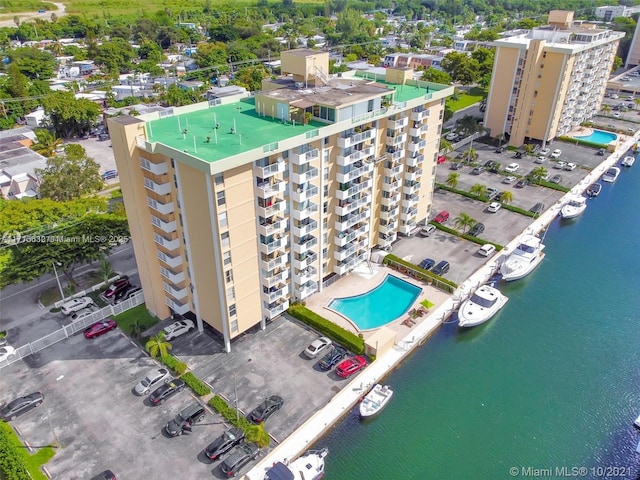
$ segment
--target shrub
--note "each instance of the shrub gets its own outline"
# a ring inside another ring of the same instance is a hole
[[[236,411],[233,407],[229,406],[225,400],[217,394],[209,400],[208,405],[224,418],[231,424],[243,430],[245,433],[247,441],[251,441],[263,448],[269,445],[270,441],[270,438],[263,425],[256,426],[250,422],[242,415],[237,415]]]
[[[364,353],[364,340],[351,332],[308,309],[303,304],[295,303],[288,308],[287,312],[293,317],[312,327],[333,340],[341,344],[358,355]]]
[[[468,198],[484,202],[488,201],[488,197],[480,197],[470,192],[453,188],[445,184],[436,183],[436,187],[440,189],[461,195]]]
[[[411,269],[414,273],[413,275],[416,279],[424,281],[435,280],[439,285],[437,286],[449,292],[453,292],[457,288],[457,284],[445,278],[439,276],[430,271],[421,268],[392,254],[388,254],[382,262],[388,265],[402,265]]]
[[[14,443],[11,428],[8,424],[2,422],[0,429],[0,478],[8,480],[22,480],[31,478],[24,461],[23,457]]]
[[[169,368],[179,375],[183,375],[186,371],[188,367],[186,363],[180,361],[172,355],[168,354],[162,357],[162,363]]]
[[[597,149],[601,148],[605,148],[608,146],[605,144],[601,144],[582,140],[574,137],[560,136],[557,140],[567,143],[577,144]]]
[[[211,392],[210,388],[203,382],[198,378],[191,372],[186,372],[181,377],[189,387],[193,390],[196,395],[200,396],[204,396],[210,394]]]

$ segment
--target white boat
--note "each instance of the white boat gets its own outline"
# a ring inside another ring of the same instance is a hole
[[[500,268],[500,272],[504,281],[511,281],[520,279],[531,273],[542,260],[544,256],[543,250],[545,247],[542,243],[541,239],[533,235],[525,235],[515,250],[505,259]]]
[[[508,298],[497,289],[488,285],[483,285],[467,300],[461,306],[458,312],[459,327],[472,327],[484,323],[494,316],[507,302]]]
[[[610,167],[602,177],[602,181],[606,182],[611,183],[615,182],[619,175],[621,171],[619,167]]]
[[[593,183],[595,184],[591,184],[587,189],[586,192],[589,197],[597,197],[602,189],[602,185],[599,183]]]
[[[586,197],[580,196],[570,197],[569,201],[562,206],[560,212],[560,216],[565,219],[570,219],[575,218],[584,212],[587,206],[586,201]]]
[[[328,453],[328,449],[324,448],[319,450],[310,450],[292,462],[288,463],[278,462],[268,469],[263,480],[319,480],[324,477],[324,470],[325,464],[324,459]]]
[[[639,428],[640,428],[640,416],[639,416],[635,419],[634,424],[635,426]]]
[[[622,166],[626,167],[630,167],[634,164],[635,160],[635,157],[631,155],[628,155],[624,157],[621,163]]]
[[[363,418],[370,417],[380,412],[387,404],[393,395],[393,391],[387,385],[376,384],[364,398],[360,404],[359,408],[360,416]]]

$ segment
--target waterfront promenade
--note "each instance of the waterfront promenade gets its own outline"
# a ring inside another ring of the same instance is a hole
[[[544,230],[554,221],[566,197],[565,196],[534,221],[508,244],[504,248],[500,256],[489,260],[460,285],[458,289],[404,336],[397,341],[394,348],[379,357],[335,396],[331,400],[323,409],[317,412],[297,430],[254,467],[244,478],[252,480],[262,480],[265,472],[273,463],[294,458],[311,447],[324,433],[353,408],[371,385],[378,382],[399,364],[412,351],[424,343],[429,336],[441,325],[478,286],[486,282],[493,274],[503,258],[517,246],[522,235],[530,233],[538,233]],[[566,194],[582,194],[590,184],[596,182],[609,167],[615,164],[633,145],[637,140],[637,136],[619,143],[617,149],[573,188]]]

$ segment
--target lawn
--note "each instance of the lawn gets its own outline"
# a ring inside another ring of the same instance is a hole
[[[160,321],[157,317],[152,316],[147,310],[145,304],[141,304],[119,315],[114,318],[119,327],[129,336],[133,336],[134,326],[138,321],[139,328],[139,332],[143,332]]]
[[[15,455],[27,469],[32,479],[39,480],[47,480],[47,478],[40,469],[41,466],[46,464],[53,457],[55,453],[54,449],[50,446],[42,447],[34,454],[30,454],[12,428],[8,423],[0,423],[0,428],[3,430],[0,438],[7,443],[6,447],[0,446],[0,449],[8,461]],[[0,472],[0,478],[4,478],[2,470]]]
[[[450,96],[446,101],[446,107],[453,112],[455,112],[470,106],[479,102],[486,96],[486,91],[478,87],[473,87],[467,92],[458,92],[459,98],[458,100],[451,100]]]

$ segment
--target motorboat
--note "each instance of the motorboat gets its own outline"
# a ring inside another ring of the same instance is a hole
[[[561,218],[566,219],[570,219],[575,218],[583,213],[587,206],[586,201],[586,197],[580,196],[576,196],[570,198],[568,202],[564,204],[561,208],[560,213]]]
[[[635,157],[631,155],[628,155],[624,157],[621,163],[622,166],[625,167],[630,167],[633,165],[635,161]]]
[[[361,417],[365,418],[373,416],[380,412],[387,404],[393,395],[393,390],[386,385],[376,384],[364,398],[360,404],[359,411]]]
[[[500,268],[500,272],[504,281],[511,281],[521,279],[533,271],[545,256],[543,250],[545,247],[542,243],[541,239],[533,235],[524,235],[517,247],[503,262]]]
[[[634,427],[635,426],[638,428],[640,428],[640,416],[639,416],[635,419],[634,423]]]
[[[597,197],[602,189],[602,185],[599,183],[593,183],[587,188],[586,193],[589,197]]]
[[[602,181],[610,183],[612,183],[616,181],[621,171],[619,167],[610,167],[605,173],[602,178]]]
[[[321,480],[324,476],[324,470],[325,464],[324,460],[328,453],[328,449],[324,448],[319,450],[310,450],[292,462],[277,462],[266,472],[264,480]]]
[[[507,302],[509,298],[504,295],[495,287],[488,285],[483,285],[473,293],[471,297],[462,304],[458,312],[459,327],[471,327],[479,325],[491,319]]]

